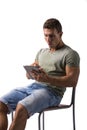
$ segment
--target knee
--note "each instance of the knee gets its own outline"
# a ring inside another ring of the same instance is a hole
[[[23,105],[19,104],[18,104],[16,109],[16,113],[14,114],[18,114],[17,115],[20,119],[21,117],[24,118],[28,118],[28,113],[26,109]]]
[[[0,103],[0,112],[8,114],[6,113],[8,113],[8,109],[7,105],[1,102]]]

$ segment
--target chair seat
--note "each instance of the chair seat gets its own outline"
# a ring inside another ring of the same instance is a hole
[[[68,104],[59,104],[58,106],[54,106],[44,109],[44,111],[49,111],[54,110],[61,109],[64,108],[62,109],[67,108],[71,107],[72,104],[66,105]]]

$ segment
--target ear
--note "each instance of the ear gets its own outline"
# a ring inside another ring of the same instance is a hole
[[[60,37],[62,37],[63,32],[59,32]]]

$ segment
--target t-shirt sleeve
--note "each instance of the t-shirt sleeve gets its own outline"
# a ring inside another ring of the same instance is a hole
[[[72,51],[66,55],[66,65],[74,67],[72,66],[75,66],[76,67],[80,65],[80,59],[79,55],[76,51]]]

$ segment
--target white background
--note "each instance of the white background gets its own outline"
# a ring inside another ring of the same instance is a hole
[[[87,120],[87,101],[86,103],[87,95],[86,89],[87,81],[86,83],[87,78],[86,74],[87,62],[87,46],[86,48],[87,40],[87,0],[30,0],[0,0],[0,96],[1,96],[6,93],[10,90],[18,86],[18,87],[24,85],[25,85],[33,81],[28,81],[25,76],[25,70],[23,69],[23,65],[27,64],[31,64],[34,60],[36,54],[39,49],[43,48],[48,46],[44,40],[42,27],[44,22],[46,19],[54,17],[59,19],[62,24],[63,28],[63,41],[74,49],[77,50],[80,55],[81,61],[80,66],[81,64],[81,70],[79,80],[77,87],[76,96],[76,126],[77,130],[81,129],[86,130],[87,128],[86,122]],[[46,118],[46,129],[50,129],[51,130],[56,129],[60,129],[62,130],[67,129],[71,130],[72,126],[71,109],[67,109],[69,110],[61,110],[49,113],[47,113]],[[38,114],[36,114],[30,118],[27,123],[26,130],[32,130],[36,129],[37,130],[37,118]],[[10,122],[10,115],[9,117],[9,124]]]

